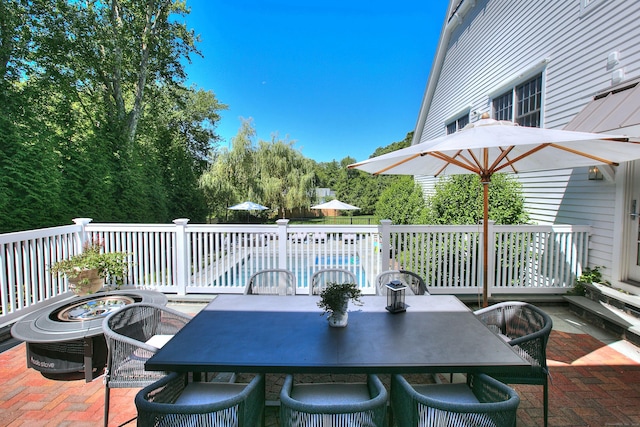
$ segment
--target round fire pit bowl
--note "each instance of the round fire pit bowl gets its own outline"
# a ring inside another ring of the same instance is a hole
[[[119,290],[72,298],[57,302],[27,315],[13,325],[11,332],[13,337],[26,343],[27,366],[39,371],[46,377],[54,379],[78,379],[84,377],[87,382],[93,380],[95,374],[100,375],[106,365],[107,351],[106,342],[102,332],[102,322],[107,315],[126,305],[138,302],[152,303],[166,305],[167,297],[160,292],[141,290]]]

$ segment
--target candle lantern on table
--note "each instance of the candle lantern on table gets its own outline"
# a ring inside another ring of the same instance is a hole
[[[405,298],[406,286],[399,280],[394,280],[386,285],[387,291],[387,304],[386,308],[389,312],[394,313],[405,312],[406,310]]]

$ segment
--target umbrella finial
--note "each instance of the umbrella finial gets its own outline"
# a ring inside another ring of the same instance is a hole
[[[484,112],[484,114],[483,112],[480,118],[483,119],[489,119],[490,117],[489,113],[488,112]]]

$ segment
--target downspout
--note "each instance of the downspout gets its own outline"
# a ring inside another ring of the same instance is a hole
[[[417,132],[424,127],[434,91],[441,72],[442,66],[446,53],[449,40],[453,31],[457,26],[462,24],[464,16],[476,5],[476,0],[462,0],[456,5],[450,4],[448,14],[449,17],[445,23],[441,31],[440,40],[432,66],[419,114],[411,145],[419,144],[422,132]]]

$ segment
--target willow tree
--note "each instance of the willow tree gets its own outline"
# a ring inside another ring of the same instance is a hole
[[[211,215],[218,218],[223,218],[226,222],[229,213],[227,208],[246,199],[258,202],[256,189],[258,177],[255,169],[255,148],[253,142],[256,133],[251,120],[243,120],[238,133],[231,141],[231,149],[224,148],[218,152],[214,152],[209,167],[200,177],[199,184],[205,194]]]
[[[260,141],[256,156],[256,163],[261,192],[261,199],[264,204],[277,211],[283,219],[286,215],[288,210],[290,214],[295,209],[302,209],[310,206],[314,195],[315,183],[314,162],[306,158],[297,150],[293,146],[294,142],[283,140],[279,140],[274,136],[271,142]]]
[[[243,120],[238,133],[232,140],[232,146],[230,150],[223,149],[213,155],[210,167],[200,178],[200,185],[205,192],[212,214],[219,218],[227,218],[227,207],[245,200],[249,200],[265,205],[282,217],[296,209],[309,208],[315,189],[314,161],[306,158],[293,147],[294,142],[279,140],[274,136],[271,141],[260,140],[257,145],[253,142],[256,132],[251,119]]]

